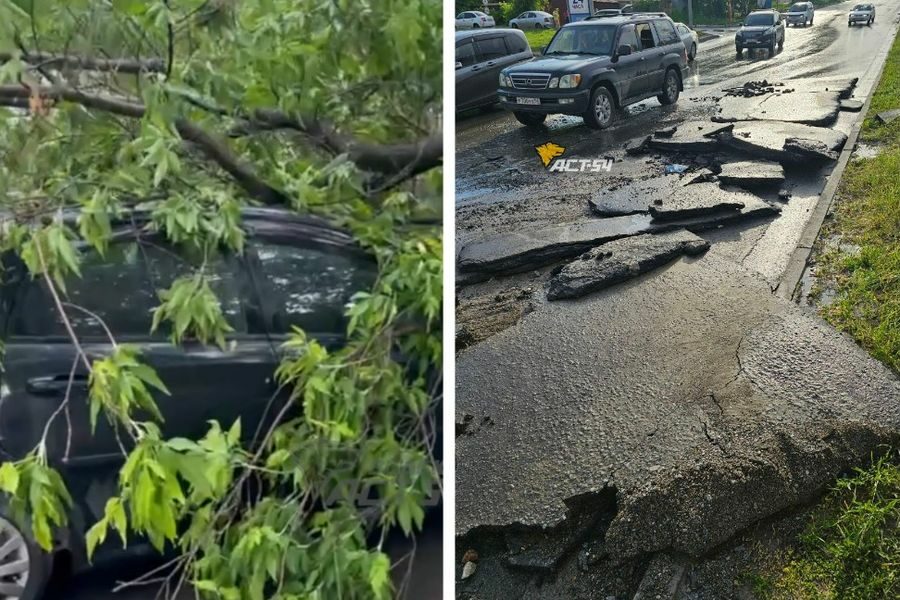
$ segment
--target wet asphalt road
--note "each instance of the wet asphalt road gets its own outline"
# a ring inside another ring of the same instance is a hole
[[[701,43],[685,90],[676,106],[663,107],[653,98],[627,108],[628,116],[609,129],[599,132],[587,128],[580,117],[557,115],[549,117],[544,128],[530,129],[520,125],[510,114],[498,108],[468,112],[457,116],[457,163],[456,178],[458,203],[490,191],[490,182],[495,180],[491,172],[508,168],[542,170],[535,157],[534,146],[551,140],[577,155],[579,150],[588,148],[595,153],[619,147],[630,139],[651,134],[659,120],[677,121],[708,116],[708,108],[702,99],[725,88],[753,80],[781,81],[800,78],[864,78],[873,58],[884,44],[897,16],[900,0],[876,2],[877,18],[871,27],[847,26],[846,16],[854,2],[847,2],[816,10],[813,27],[787,28],[784,49],[770,59],[764,50],[744,51],[742,58],[736,58],[734,47],[734,30],[712,30],[721,37]],[[857,97],[864,97],[869,92],[866,81],[861,81],[857,91]]]

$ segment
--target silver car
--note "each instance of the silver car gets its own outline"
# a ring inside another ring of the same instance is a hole
[[[489,28],[495,26],[494,18],[481,11],[467,11],[456,15],[455,26],[457,30],[464,29],[470,29]]]
[[[852,26],[856,23],[871,25],[875,20],[875,6],[872,4],[856,4],[853,8],[848,17],[848,26]]]
[[[813,25],[814,13],[814,7],[812,2],[796,2],[789,7],[788,11],[784,14],[787,26],[794,25],[794,26],[803,25],[804,27]]]
[[[537,11],[529,11],[523,13],[516,17],[509,20],[509,27],[522,30],[537,29],[554,28],[555,24],[553,16],[547,12]]]
[[[676,31],[683,42],[687,51],[687,56],[689,61],[693,61],[695,59],[699,42],[699,38],[697,32],[691,29],[686,25],[682,23],[675,23]]]

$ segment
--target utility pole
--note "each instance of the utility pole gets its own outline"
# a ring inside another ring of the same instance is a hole
[[[687,0],[688,16],[688,25],[692,30],[694,26],[693,18],[692,0]]]

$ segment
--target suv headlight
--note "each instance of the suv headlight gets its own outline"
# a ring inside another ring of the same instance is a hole
[[[569,75],[565,75],[560,77],[559,84],[559,88],[574,88],[579,86],[582,78],[581,74],[571,74]]]
[[[511,79],[506,73],[501,72],[499,75],[499,87],[512,87]]]

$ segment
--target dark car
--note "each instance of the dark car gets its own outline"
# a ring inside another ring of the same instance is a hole
[[[739,57],[742,53],[744,48],[764,48],[769,50],[769,57],[774,56],[777,48],[782,50],[785,38],[785,26],[783,17],[777,10],[753,11],[746,17],[742,26],[735,35],[736,52]]]
[[[148,216],[138,214],[114,226],[114,239],[104,257],[87,247],[83,248],[82,277],[66,281],[68,301],[91,312],[71,308],[68,316],[88,357],[106,356],[112,351],[109,338],[96,316],[103,320],[118,341],[137,345],[172,393],[157,398],[167,437],[202,438],[213,418],[227,428],[239,417],[248,442],[271,409],[288,398],[280,396],[273,374],[280,360],[280,349],[293,327],[298,325],[331,349],[343,345],[346,327],[345,306],[355,292],[370,289],[378,273],[375,259],[356,245],[351,236],[321,221],[274,209],[246,209],[242,218],[248,241],[242,256],[224,253],[208,258],[205,267],[232,331],[224,348],[189,341],[175,347],[164,332],[150,333],[153,307],[159,304],[157,292],[193,270],[184,253],[144,227]],[[0,451],[3,461],[20,459],[35,446],[49,417],[65,397],[76,352],[43,279],[30,277],[19,258],[6,254],[0,298],[5,355],[0,392]],[[74,499],[69,530],[58,534],[56,552],[77,570],[86,567],[84,531],[102,516],[106,499],[114,493],[122,456],[115,431],[101,418],[92,436],[88,412],[86,370],[78,363],[74,373],[69,418],[55,420],[48,438],[48,460],[60,470]],[[7,518],[0,519],[0,598],[35,600],[49,575],[49,559]],[[110,542],[96,551],[93,562],[103,562],[121,553],[121,547]],[[71,445],[67,448],[67,420],[71,428]]]
[[[533,58],[533,53],[523,32],[513,29],[493,29],[489,30],[466,31],[456,32],[456,110],[461,111],[498,103],[497,90],[498,73],[504,68]]]
[[[499,94],[503,107],[511,111],[520,122],[526,125],[541,125],[548,114],[565,114],[582,116],[588,125],[595,128],[606,128],[612,123],[618,108],[655,96],[665,105],[677,102],[688,68],[686,50],[671,19],[664,15],[653,13],[587,19],[566,25],[557,31],[543,55],[534,61],[504,69],[501,73]]]

